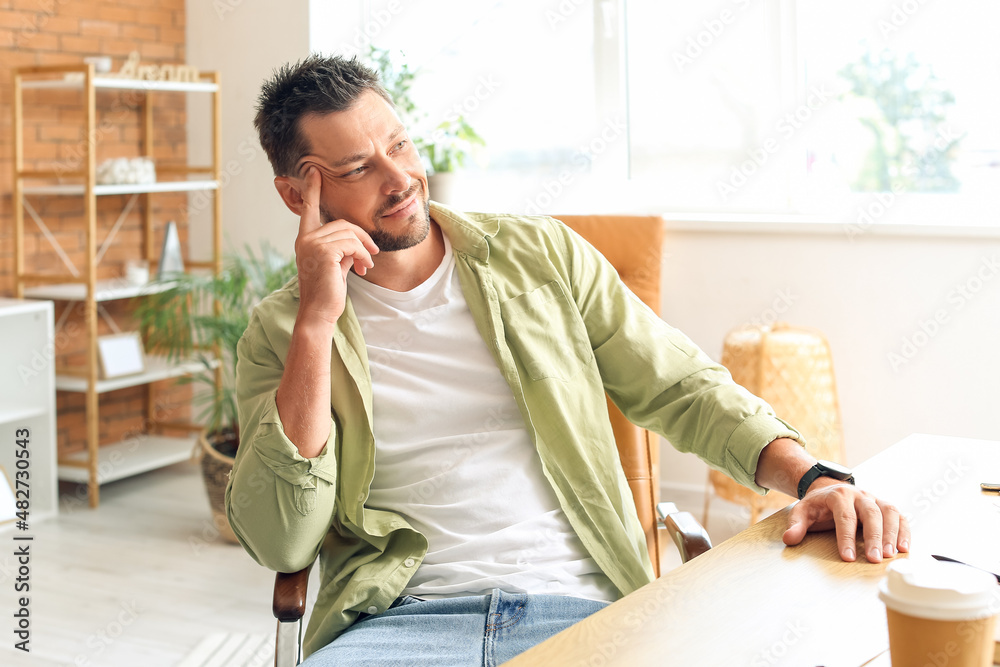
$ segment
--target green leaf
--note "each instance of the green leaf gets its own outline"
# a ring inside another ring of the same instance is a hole
[[[212,432],[239,426],[235,397],[235,371],[238,341],[247,327],[252,309],[266,296],[286,283],[297,274],[294,260],[283,256],[265,241],[257,254],[248,244],[241,252],[225,255],[223,271],[219,275],[203,274],[186,274],[156,283],[169,288],[164,291],[134,299],[135,314],[146,341],[146,351],[164,354],[170,359],[192,358],[201,361],[205,367],[204,371],[178,379],[179,383],[204,385],[210,390],[204,394],[196,394],[194,404],[207,406],[197,417]],[[219,350],[218,360],[222,367],[222,387],[216,387],[215,372],[211,367],[215,357],[197,346]]]
[[[418,110],[411,96],[411,88],[419,72],[410,69],[401,53],[396,54],[370,44],[366,59],[370,65],[379,71],[382,83],[393,99],[397,110],[416,147],[423,157],[430,173],[455,171],[466,164],[467,159],[487,144],[483,139],[462,116],[444,121],[427,131],[420,130],[426,115]]]

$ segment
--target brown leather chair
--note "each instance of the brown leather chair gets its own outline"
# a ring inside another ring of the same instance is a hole
[[[623,282],[650,308],[659,315],[661,300],[661,274],[664,234],[663,219],[652,216],[579,216],[567,215],[557,217],[591,243],[614,266]],[[647,545],[655,573],[659,577],[661,541],[655,509],[659,498],[659,436],[632,424],[609,399],[608,403],[609,413],[621,461],[634,498],[638,514],[646,535]]]
[[[620,457],[646,537],[654,572],[659,576],[663,540],[658,526],[662,524],[680,552],[681,560],[685,562],[711,548],[710,540],[701,525],[688,512],[679,512],[673,503],[659,503],[659,436],[633,425],[609,400],[609,411]],[[661,295],[660,282],[664,233],[662,219],[658,217],[618,216],[556,216],[586,239],[611,262],[626,285],[650,308],[659,314]],[[309,568],[290,574],[278,573],[275,580],[273,610],[278,622],[275,666],[280,667],[298,665]]]

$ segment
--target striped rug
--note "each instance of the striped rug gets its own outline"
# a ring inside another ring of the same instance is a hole
[[[266,667],[274,664],[274,635],[255,635],[219,632],[211,634],[204,638],[191,653],[177,663],[176,667]]]

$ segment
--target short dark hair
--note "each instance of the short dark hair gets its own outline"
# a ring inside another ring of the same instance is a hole
[[[286,64],[275,71],[270,79],[264,82],[259,96],[254,123],[262,147],[267,155],[276,176],[287,176],[293,173],[297,161],[310,150],[300,131],[300,119],[307,114],[326,114],[349,109],[365,90],[372,90],[392,105],[393,101],[381,83],[377,72],[359,61],[357,57],[327,56],[313,54],[294,64]]]

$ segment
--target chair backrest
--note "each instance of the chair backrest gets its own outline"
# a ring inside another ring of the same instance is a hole
[[[663,219],[655,216],[625,216],[605,215],[583,216],[568,215],[555,217],[580,234],[608,259],[626,285],[657,314],[660,310],[664,230]],[[621,461],[645,534],[654,572],[659,576],[660,535],[657,526],[656,504],[659,499],[659,436],[632,424],[609,400],[608,404],[611,421]]]

